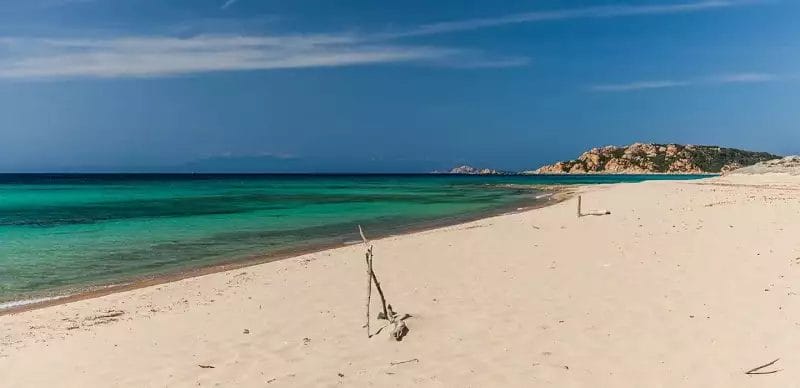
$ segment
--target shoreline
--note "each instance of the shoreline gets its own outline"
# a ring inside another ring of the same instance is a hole
[[[585,175],[596,176],[598,175],[603,176],[665,176],[671,175],[678,176],[701,176],[708,177],[723,176],[728,173],[717,172],[719,173],[711,172],[607,172],[603,171],[601,172],[579,172],[571,173],[573,172],[537,173],[519,173],[516,175],[529,176],[587,176]]]
[[[357,239],[341,242],[318,243],[296,248],[288,248],[267,253],[250,255],[246,257],[227,260],[216,263],[163,274],[144,276],[117,283],[83,287],[63,294],[41,295],[25,299],[0,303],[0,317],[105,296],[212,274],[229,271],[292,258],[313,253],[321,252],[360,243]],[[404,228],[397,232],[377,233],[370,236],[371,240],[412,234],[469,223],[498,216],[518,213],[558,204],[572,197],[584,185],[538,185],[530,188],[543,192],[541,196],[537,195],[532,204],[525,206],[504,206],[479,212],[426,221]]]
[[[401,343],[393,340],[375,319],[379,300],[372,298],[369,317],[375,325],[365,334],[364,246],[356,244],[259,265],[3,316],[0,328],[0,363],[7,383],[16,386],[256,386],[272,383],[278,386],[685,386],[767,387],[790,386],[800,377],[797,328],[800,323],[800,246],[793,237],[800,233],[800,178],[732,176],[698,181],[653,181],[631,184],[574,186],[573,200],[423,232],[374,239],[376,273],[393,311],[413,315],[407,322],[410,331]],[[580,194],[586,210],[608,209],[611,215],[576,218],[574,198]],[[746,375],[746,371],[776,359],[779,373],[760,376]]]

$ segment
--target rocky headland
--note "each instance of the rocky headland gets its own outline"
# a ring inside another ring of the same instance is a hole
[[[597,173],[620,174],[642,174],[661,173],[684,174],[724,173],[761,162],[780,158],[780,156],[764,152],[755,152],[715,146],[641,143],[636,143],[626,146],[609,146],[592,149],[583,153],[576,160],[562,161],[541,167],[535,170],[523,172],[529,174],[578,174]]]

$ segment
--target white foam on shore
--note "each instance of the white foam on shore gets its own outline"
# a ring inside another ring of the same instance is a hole
[[[47,297],[39,298],[7,302],[0,303],[0,310],[3,310],[23,306],[43,302],[65,298],[70,295],[62,295],[60,296]]]

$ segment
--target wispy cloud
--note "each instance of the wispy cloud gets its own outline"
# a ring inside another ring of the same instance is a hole
[[[608,92],[619,92],[641,90],[671,88],[690,85],[690,83],[681,81],[659,80],[654,81],[644,81],[615,84],[604,84],[591,86],[591,89],[595,91]]]
[[[505,67],[522,65],[520,60],[503,62],[502,58],[484,59],[480,52],[453,48],[412,45],[366,43],[357,36],[343,34],[316,35],[262,36],[200,36],[182,39],[166,37],[135,37],[103,39],[5,39],[0,43],[12,54],[0,58],[0,78],[9,78],[140,77],[150,77],[221,71],[233,71],[342,66],[389,63],[429,62],[435,64],[458,64],[467,67],[472,63],[476,67]]]
[[[402,44],[404,38],[471,30],[518,23],[587,18],[608,18],[629,16],[686,13],[742,6],[763,2],[759,0],[707,0],[684,3],[657,5],[621,5],[579,8],[514,14],[495,18],[470,19],[423,25],[392,33],[354,34],[345,33],[321,34],[295,34],[272,36],[203,35],[186,38],[163,36],[127,36],[91,39],[0,37],[0,79],[99,77],[154,77],[207,72],[343,66],[390,63],[422,63],[461,68],[499,68],[525,66],[530,60],[525,57],[503,57],[491,56],[479,50],[416,44]],[[649,81],[615,85],[599,85],[593,88],[599,91],[621,91],[686,86],[692,81]],[[751,82],[757,78],[753,74],[716,82]],[[239,0],[226,0],[220,8],[227,9]],[[47,0],[52,1],[84,2],[93,0]]]
[[[490,18],[480,18],[442,22],[424,25],[404,31],[386,34],[386,37],[395,38],[430,35],[480,29],[515,24],[576,19],[590,19],[669,14],[691,13],[726,8],[745,6],[764,2],[757,0],[710,0],[705,1],[657,5],[616,5],[576,8],[547,11],[519,13]]]
[[[735,73],[731,74],[724,74],[708,78],[705,82],[712,83],[759,83],[779,80],[783,78],[775,74],[767,73]]]
[[[96,1],[97,0],[43,0],[35,4],[41,7],[45,8],[56,7],[67,6],[76,4],[89,3]]]
[[[234,4],[238,2],[238,0],[226,0],[225,2],[220,8],[223,10],[227,9]]]
[[[717,85],[743,83],[761,83],[793,79],[795,77],[782,76],[770,73],[727,73],[722,74],[683,80],[658,80],[638,81],[622,83],[604,84],[593,85],[588,89],[598,92],[625,92],[646,90],[709,85]]]
[[[465,61],[463,56],[461,58],[457,58],[458,61],[450,61],[444,64],[447,66],[452,68],[473,69],[480,69],[503,68],[522,67],[530,64],[531,60],[525,57],[497,58],[482,59],[480,58],[468,58]]]

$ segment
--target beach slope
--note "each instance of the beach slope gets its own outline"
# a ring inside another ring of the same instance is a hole
[[[732,176],[692,181],[660,181],[581,188],[583,210],[610,210],[611,215],[576,217],[576,201],[449,227],[374,241],[375,268],[387,297],[398,311],[414,315],[407,322],[411,331],[401,343],[391,340],[385,332],[368,339],[364,327],[365,273],[363,247],[356,245],[0,317],[0,377],[4,386],[413,386],[533,386],[588,387],[674,386],[765,387],[792,386],[800,379],[800,206],[800,178],[781,175]],[[747,375],[745,371],[779,358],[771,374]]]

